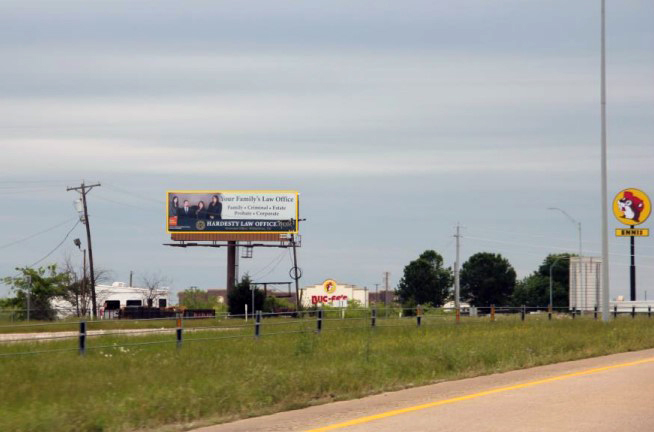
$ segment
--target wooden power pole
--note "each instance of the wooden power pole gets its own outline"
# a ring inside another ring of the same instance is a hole
[[[88,248],[89,268],[91,287],[91,294],[93,317],[97,319],[97,305],[96,298],[95,279],[93,258],[91,236],[86,195],[95,187],[101,186],[100,182],[92,185],[87,185],[83,182],[79,187],[68,187],[67,191],[75,190],[80,193],[83,207],[83,219],[82,221],[86,227],[87,240]]]

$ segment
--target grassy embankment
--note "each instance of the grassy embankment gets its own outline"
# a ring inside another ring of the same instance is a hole
[[[295,408],[429,383],[606,354],[654,347],[654,320],[622,318],[608,324],[587,319],[559,319],[551,321],[529,317],[524,323],[515,318],[505,318],[491,324],[487,319],[470,319],[457,326],[440,318],[426,318],[424,327],[416,328],[414,320],[378,320],[379,327],[372,331],[367,320],[351,321],[325,321],[323,334],[313,335],[314,321],[292,324],[280,319],[265,322],[260,340],[251,338],[252,327],[219,335],[248,334],[247,338],[195,341],[189,339],[217,337],[217,332],[203,331],[188,334],[181,350],[177,351],[174,344],[119,347],[112,344],[172,340],[172,334],[140,337],[106,336],[89,339],[89,347],[110,346],[89,350],[85,358],[71,352],[0,358],[0,374],[4,388],[0,406],[0,431],[121,431],[139,429],[173,430]],[[75,340],[48,342],[1,344],[0,353],[75,347]],[[265,333],[298,330],[303,328],[309,332],[271,335]],[[383,327],[387,324],[404,325],[395,327]]]

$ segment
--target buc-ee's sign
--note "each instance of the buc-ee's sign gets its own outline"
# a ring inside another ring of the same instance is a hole
[[[338,301],[348,300],[348,295],[312,295],[311,300],[312,304],[328,303]],[[323,282],[322,287],[326,294],[331,294],[335,293],[337,289],[337,282],[331,279],[328,279]]]
[[[344,300],[348,300],[348,296],[346,295],[336,295],[332,296],[320,295],[313,295],[311,298],[312,304],[327,303]]]

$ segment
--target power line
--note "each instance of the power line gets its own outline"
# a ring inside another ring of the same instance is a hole
[[[165,200],[161,200],[153,198],[149,196],[142,195],[132,191],[110,184],[105,183],[105,187],[106,186],[120,193],[137,198],[159,204],[165,204]]]
[[[14,245],[31,239],[40,235],[51,231],[69,222],[76,218],[70,218],[66,220],[50,227],[44,230],[38,232],[27,237],[2,245],[0,245],[0,249],[4,249]]]
[[[62,246],[64,242],[68,239],[69,236],[77,226],[80,222],[80,220],[77,220],[75,224],[73,226],[68,232],[64,238],[57,246],[41,259],[30,265],[27,267],[33,267],[48,258],[53,253]]]

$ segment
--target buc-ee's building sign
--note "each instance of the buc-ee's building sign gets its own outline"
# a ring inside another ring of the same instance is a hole
[[[336,301],[348,301],[348,296],[344,294],[338,294],[338,284],[333,279],[328,279],[323,282],[322,287],[322,293],[315,295],[311,295],[311,302],[313,305],[327,303],[332,303]]]

